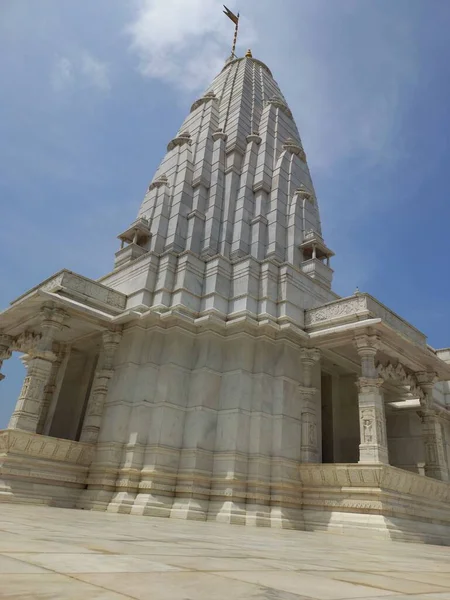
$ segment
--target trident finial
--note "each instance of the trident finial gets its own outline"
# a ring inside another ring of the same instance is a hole
[[[235,52],[238,32],[239,22],[239,13],[236,15],[229,9],[224,5],[223,5],[225,10],[223,11],[226,16],[235,24],[235,29],[232,48],[231,55],[233,57],[235,57]]]

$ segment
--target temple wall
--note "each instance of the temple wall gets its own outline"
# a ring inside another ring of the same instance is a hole
[[[336,299],[336,295],[303,273],[298,266],[286,265],[279,266],[268,260],[262,262],[248,256],[234,263],[223,257],[204,260],[190,253],[179,255],[168,253],[160,258],[150,253],[119,269],[102,278],[101,282],[128,295],[127,308],[138,306],[157,307],[170,307],[182,305],[187,310],[198,315],[213,309],[224,318],[245,311],[254,316],[267,315],[274,318],[283,317],[295,321],[298,326],[303,326],[305,310]]]
[[[416,411],[391,411],[387,413],[387,433],[388,439],[389,461],[391,465],[417,473],[423,474],[423,466],[425,463],[425,455],[422,434],[422,427],[420,419]]]
[[[135,326],[126,330],[116,358],[115,372],[107,399],[96,455],[88,479],[89,486],[79,504],[84,507],[166,516],[187,515],[191,518],[211,518],[234,522],[244,522],[248,519],[270,520],[297,519],[293,514],[283,516],[283,510],[297,509],[301,500],[296,469],[301,458],[302,436],[302,404],[297,387],[303,383],[299,347],[290,341],[255,337],[244,331],[227,336],[208,331],[196,334],[177,327],[166,330],[158,328],[145,329]],[[320,365],[316,363],[311,383],[316,387],[318,460],[320,460]],[[273,512],[282,499],[284,506],[275,516]]]

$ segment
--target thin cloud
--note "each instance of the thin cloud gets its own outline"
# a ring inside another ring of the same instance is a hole
[[[66,57],[61,57],[57,59],[52,72],[51,80],[54,91],[60,92],[66,89],[74,83],[74,70],[72,62]]]
[[[76,87],[88,87],[103,92],[108,92],[111,87],[108,65],[96,58],[90,53],[84,51],[72,59],[66,56],[59,57],[54,64],[51,76],[51,81],[52,87],[55,92],[62,92],[73,89]]]
[[[162,80],[178,88],[190,91],[199,90],[207,86],[223,65],[225,59],[229,56],[233,32],[233,25],[222,13],[222,0],[192,0],[188,3],[184,0],[141,0],[137,15],[126,29],[131,39],[130,49],[138,56],[140,72],[145,76]],[[255,39],[255,34],[248,22],[239,43],[247,45]],[[229,7],[233,9],[232,1]]]

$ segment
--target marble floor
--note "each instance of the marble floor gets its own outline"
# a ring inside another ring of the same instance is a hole
[[[0,598],[28,600],[240,600],[369,599],[391,598],[401,600],[450,599],[450,548],[367,539],[328,533],[315,533],[245,527],[41,507],[0,504]]]

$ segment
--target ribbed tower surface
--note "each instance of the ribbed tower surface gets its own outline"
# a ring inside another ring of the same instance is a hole
[[[330,291],[332,276],[329,260],[332,253],[323,242],[318,206],[301,139],[290,109],[268,67],[248,53],[245,57],[229,60],[202,96],[195,101],[177,134],[168,144],[166,153],[147,191],[135,222],[120,236],[124,246],[116,255],[115,271],[101,281],[130,295],[127,307],[182,307],[197,317],[214,310],[222,319],[236,313],[258,317],[286,318],[302,326],[304,309],[336,298]],[[295,289],[289,300],[276,292],[271,292],[261,282],[272,279],[276,287],[287,268]],[[246,260],[255,284],[248,300],[242,300],[246,293],[240,284],[240,300],[235,303],[236,290],[232,282],[242,278],[244,266]],[[180,256],[183,263],[188,262],[196,279],[195,290],[180,274]],[[219,261],[223,282],[211,280],[212,260]],[[213,292],[218,292],[221,298],[211,299]],[[145,274],[153,273],[144,282]]]

